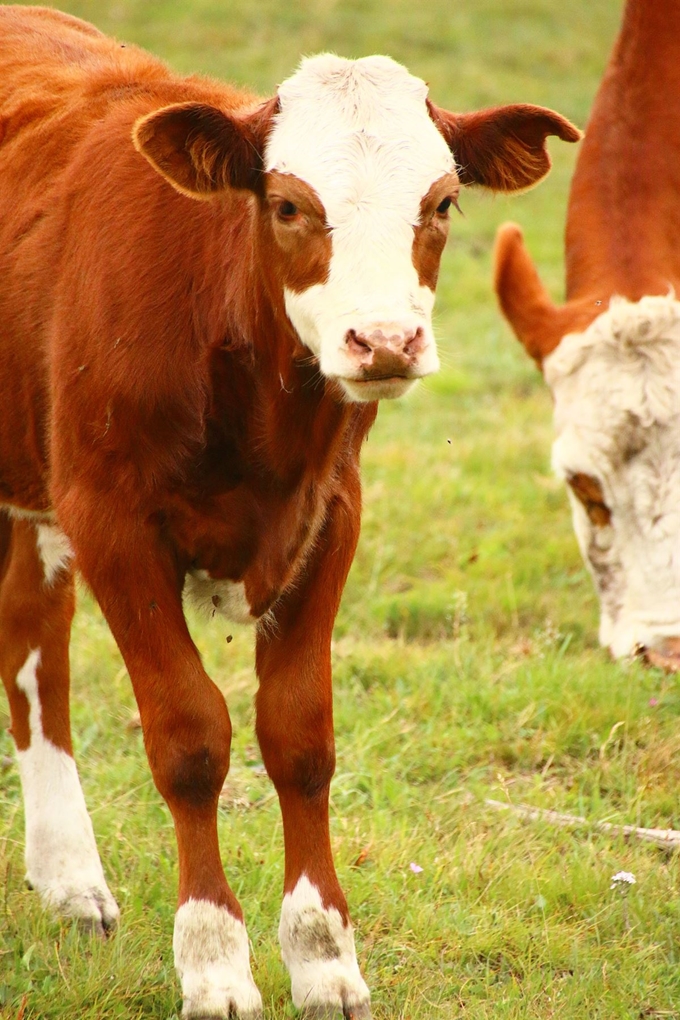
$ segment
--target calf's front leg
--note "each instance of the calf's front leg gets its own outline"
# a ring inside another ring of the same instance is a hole
[[[257,733],[267,771],[275,785],[281,805],[285,846],[284,896],[279,932],[282,955],[291,976],[293,1002],[308,1020],[370,1020],[370,993],[358,967],[347,903],[336,876],[331,850],[328,813],[330,784],[335,765],[332,708],[330,642],[335,615],[355,547],[358,530],[358,497],[353,505],[337,504],[302,585],[288,598],[277,605],[275,627],[259,629],[257,641],[257,670],[260,682],[257,698]]]
[[[220,858],[217,829],[217,801],[229,767],[231,725],[224,697],[206,674],[186,626],[181,603],[181,581],[170,556],[150,526],[129,519],[127,529],[118,528],[116,543],[95,540],[103,532],[95,517],[88,524],[81,499],[80,518],[87,540],[73,538],[80,566],[107,619],[128,668],[140,712],[145,745],[155,784],[171,810],[177,838],[179,865],[179,899],[174,928],[174,955],[183,993],[183,1018],[254,1020],[261,1015],[261,996],[253,981],[249,959],[249,945],[241,908],[226,880]]]

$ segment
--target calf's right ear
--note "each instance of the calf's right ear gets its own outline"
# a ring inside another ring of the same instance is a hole
[[[250,113],[239,116],[230,115],[208,104],[189,102],[164,107],[138,119],[133,127],[132,138],[134,146],[171,185],[184,194],[197,199],[209,199],[230,188],[247,189],[259,193],[263,186],[263,156],[266,140],[279,104],[276,97]]]

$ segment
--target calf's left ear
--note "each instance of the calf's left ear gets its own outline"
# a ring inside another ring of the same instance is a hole
[[[481,185],[496,191],[517,191],[533,186],[548,173],[551,163],[545,144],[548,135],[555,135],[565,141],[574,142],[581,138],[581,132],[567,120],[555,112],[545,108],[524,104],[496,107],[468,114],[455,114],[437,107],[428,101],[430,115],[443,135],[453,154],[461,183]]]
[[[279,108],[276,97],[248,114],[228,114],[211,105],[195,102],[182,103],[164,107],[138,119],[133,127],[132,138],[134,146],[170,184],[182,193],[197,199],[209,199],[230,188],[260,191],[262,187],[263,152],[273,117]]]

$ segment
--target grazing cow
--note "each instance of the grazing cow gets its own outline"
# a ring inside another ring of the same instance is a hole
[[[553,449],[554,468],[567,482],[577,539],[601,600],[600,642],[618,657],[640,652],[650,662],[668,669],[680,669],[680,303],[674,295],[680,285],[680,9],[679,0],[628,0],[620,33],[593,108],[572,183],[566,231],[567,304],[557,308],[543,288],[516,226],[508,223],[499,230],[496,252],[496,288],[502,309],[527,350],[542,369],[554,398],[557,437]]]
[[[328,828],[328,791],[334,767],[330,648],[333,622],[358,537],[360,513],[359,451],[382,398],[399,396],[438,365],[430,318],[450,207],[464,183],[511,191],[539,180],[548,171],[547,134],[573,141],[579,132],[557,114],[537,107],[512,106],[456,116],[431,104],[425,84],[385,56],[349,61],[329,54],[307,59],[267,102],[208,79],[179,77],[136,47],[120,45],[79,20],[46,9],[0,6],[0,432],[1,674],[8,694],[25,803],[27,876],[46,904],[103,932],[115,923],[119,911],[105,880],[72,755],[68,700],[68,637],[74,606],[73,571],[79,569],[107,617],[132,679],[153,778],[174,818],[179,857],[179,897],[173,945],[187,1017],[257,1017],[262,1003],[251,974],[244,916],[221,868],[216,821],[218,796],[228,769],[231,726],[224,698],[206,674],[185,622],[182,595],[256,628],[257,736],[282,807],[285,849],[284,895],[279,934],[296,1004],[310,1017],[370,1017],[369,992],[358,968],[347,904],[334,872]]]

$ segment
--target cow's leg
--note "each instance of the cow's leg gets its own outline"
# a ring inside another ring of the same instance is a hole
[[[249,960],[249,943],[240,905],[228,885],[221,865],[217,829],[218,798],[229,767],[231,725],[224,698],[205,672],[186,625],[181,604],[181,579],[168,551],[159,540],[152,524],[120,518],[114,543],[109,541],[93,506],[83,500],[78,503],[84,538],[80,542],[74,530],[79,565],[99,602],[125,660],[131,678],[140,713],[145,745],[155,784],[168,805],[174,821],[179,856],[179,896],[174,931],[174,954],[183,994],[184,1018],[254,1018],[261,1015],[261,998],[253,980]]]
[[[305,1018],[370,1018],[370,994],[358,968],[353,935],[346,900],[337,880],[331,850],[328,813],[329,789],[335,763],[332,711],[330,644],[333,624],[355,546],[358,529],[358,495],[352,506],[337,506],[309,570],[307,582],[296,590],[293,598],[277,605],[275,625],[258,630],[257,663],[260,685],[257,697],[257,732],[266,768],[276,787],[282,811],[285,846],[284,896],[279,932],[283,958],[290,972],[294,1005],[303,1010]]]
[[[70,549],[62,533],[54,525],[22,519],[12,521],[0,512],[0,547],[5,553],[0,575],[0,673],[9,698],[12,734],[15,742],[25,807],[25,855],[28,880],[46,904],[64,916],[74,917],[101,934],[117,921],[119,909],[107,887],[73,757],[69,715],[69,669],[68,646],[74,607],[74,591]]]

